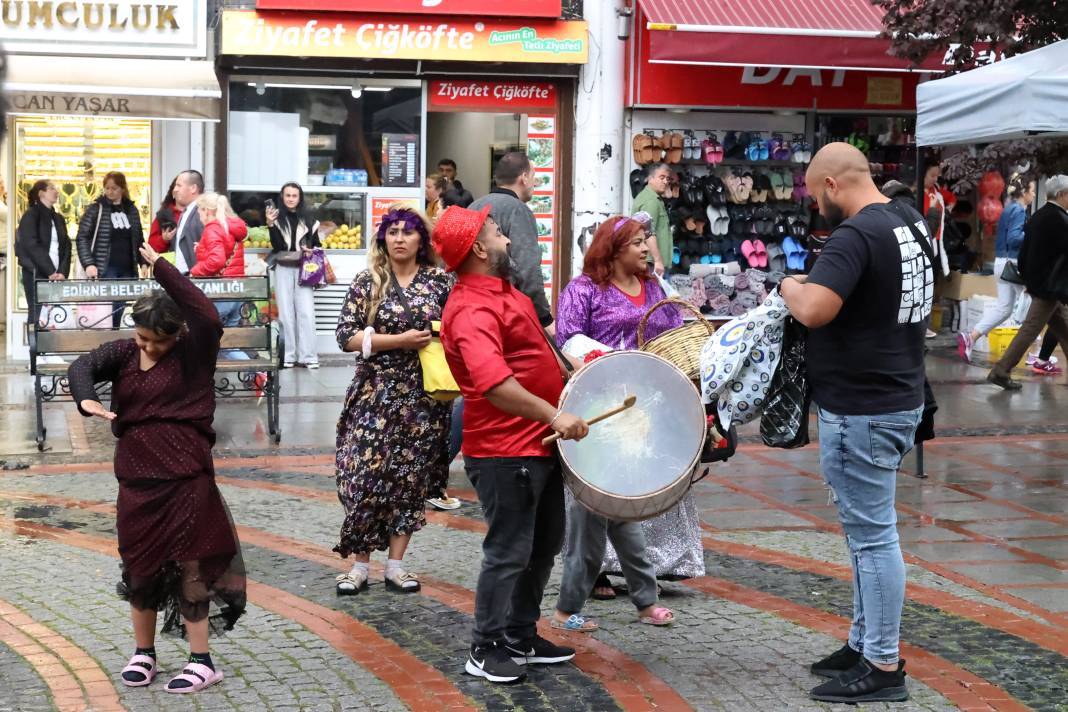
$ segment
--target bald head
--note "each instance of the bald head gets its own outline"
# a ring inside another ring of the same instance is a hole
[[[872,178],[868,159],[859,149],[847,143],[837,142],[824,146],[813,157],[805,176],[807,190],[816,201],[821,214],[834,226],[855,214],[868,205],[877,202],[884,203],[889,201],[877,189]]]

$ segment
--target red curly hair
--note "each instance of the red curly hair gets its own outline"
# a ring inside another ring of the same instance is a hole
[[[596,284],[604,286],[609,283],[613,274],[613,262],[627,247],[637,235],[645,233],[644,225],[624,215],[614,215],[602,222],[595,232],[591,243],[585,255],[582,272]],[[642,272],[637,276],[644,281],[650,279],[648,273]]]

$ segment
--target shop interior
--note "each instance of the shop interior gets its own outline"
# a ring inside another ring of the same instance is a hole
[[[457,176],[464,188],[477,198],[487,194],[494,186],[492,175],[494,166],[505,153],[512,151],[525,151],[527,147],[527,116],[522,114],[473,112],[450,112],[430,111],[427,117],[427,173],[436,173],[438,161],[447,158],[457,162]]]

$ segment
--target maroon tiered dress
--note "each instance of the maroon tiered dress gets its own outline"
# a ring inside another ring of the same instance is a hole
[[[83,400],[99,400],[94,384],[112,382],[113,432],[118,439],[113,466],[119,485],[116,526],[123,573],[120,591],[135,608],[166,611],[165,631],[181,630],[177,612],[190,622],[207,618],[212,600],[220,610],[211,616],[214,630],[230,629],[245,608],[245,578],[236,531],[215,481],[211,451],[216,439],[212,426],[215,408],[214,375],[222,328],[217,312],[210,300],[172,265],[161,258],[155,265],[155,278],[182,310],[188,328],[172,349],[150,369],[141,370],[139,349],[132,339],[109,342],[75,360],[69,370],[70,391],[79,407]]]

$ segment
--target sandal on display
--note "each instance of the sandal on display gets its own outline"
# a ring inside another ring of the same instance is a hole
[[[662,607],[655,607],[650,615],[640,616],[639,621],[643,624],[658,626],[669,626],[674,622],[675,618],[673,612],[669,609]]]
[[[647,134],[641,133],[635,135],[632,140],[632,150],[635,163],[639,165],[644,165],[647,161],[648,151],[652,144],[652,137]]]
[[[768,253],[764,242],[758,239],[758,240],[753,241],[753,259],[750,260],[752,266],[762,269],[766,268],[768,265]]]
[[[359,592],[367,590],[368,586],[367,575],[357,571],[351,571],[348,573],[340,574],[335,577],[336,585],[336,592],[338,596],[349,596],[358,594]]]
[[[553,616],[550,620],[550,626],[555,629],[576,632],[592,632],[598,629],[598,624],[594,621],[583,617],[577,614],[573,614],[565,621],[560,621]]]
[[[131,657],[128,663],[120,672],[123,685],[130,687],[140,687],[149,685],[158,673],[157,660],[151,656],[140,654],[136,654]],[[126,678],[126,673],[136,673],[142,678],[138,680],[130,680]]]
[[[166,692],[181,694],[198,692],[221,681],[224,676],[220,670],[214,670],[206,665],[189,662],[181,673],[170,680],[165,688]],[[186,686],[173,687],[175,681],[185,681],[192,684]]]
[[[667,139],[666,154],[666,159],[668,163],[675,164],[679,163],[683,159],[684,145],[684,139],[683,134],[672,132],[665,135]]]

